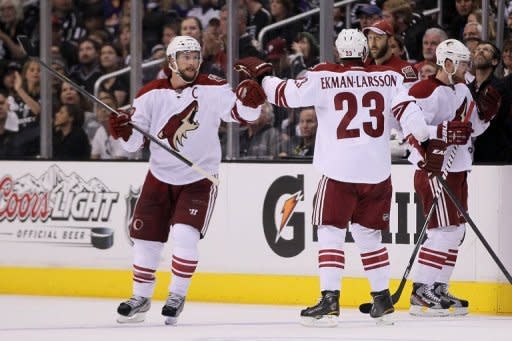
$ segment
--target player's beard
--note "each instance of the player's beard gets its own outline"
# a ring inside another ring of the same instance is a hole
[[[383,57],[384,57],[387,52],[389,47],[387,41],[386,44],[382,47],[377,50],[375,54],[372,51],[372,55],[373,59],[379,59]]]
[[[186,82],[189,83],[193,82],[197,77],[198,74],[198,70],[196,69],[193,75],[194,76],[188,76],[186,72],[186,69],[182,70],[179,70],[179,74],[182,79]]]

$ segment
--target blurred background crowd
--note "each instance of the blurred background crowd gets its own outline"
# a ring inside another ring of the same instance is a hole
[[[482,34],[482,0],[442,0],[444,21],[439,24],[435,15],[425,15],[426,11],[437,6],[437,0],[378,0],[374,1],[359,1],[351,6],[350,25],[364,29],[383,19],[391,25],[388,47],[393,55],[409,63],[422,79],[436,73],[435,48],[442,41],[451,37],[463,41],[472,53],[472,62],[466,78],[476,91],[485,82],[492,82],[501,93],[503,99],[500,110],[487,132],[475,140],[475,162],[512,163],[512,116],[510,102],[512,95],[512,2],[506,1],[504,43],[501,49],[494,44],[497,34],[496,1],[489,1],[488,37],[484,42]],[[126,67],[130,61],[130,0],[52,0],[52,67],[74,81],[112,107],[120,107],[130,104],[129,72],[109,78],[94,86],[100,77]],[[40,65],[27,57],[15,38],[19,35],[38,36],[40,4],[38,0],[0,0],[0,159],[31,159],[40,157]],[[317,8],[320,0],[241,0],[238,13],[239,57],[256,56],[273,63],[275,75],[284,78],[296,78],[319,62],[319,15],[295,21],[259,36],[262,29],[269,25]],[[143,28],[144,61],[163,61],[143,70],[143,83],[170,75],[164,55],[167,45],[175,35],[191,35],[201,43],[203,50],[202,72],[225,77],[227,60],[226,48],[228,11],[224,0],[144,0]],[[147,159],[147,151],[131,154],[124,151],[116,140],[111,138],[106,128],[107,110],[95,107],[69,84],[53,77],[53,160],[125,159]],[[276,159],[309,158],[313,156],[317,122],[314,108],[286,109],[265,104],[259,120],[239,128],[240,159]],[[332,31],[333,51],[335,37],[347,24],[347,12],[341,7],[335,7],[332,12],[334,25]],[[407,152],[399,136],[394,136],[396,140],[390,141],[395,159],[405,158]],[[224,125],[219,132],[225,156],[226,133]]]

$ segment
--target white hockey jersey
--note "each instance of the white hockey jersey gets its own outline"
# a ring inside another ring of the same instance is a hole
[[[389,143],[391,126],[397,124],[391,113],[391,100],[404,88],[402,75],[388,67],[373,65],[364,67],[360,66],[346,66],[335,64],[323,63],[306,72],[303,78],[285,81],[276,77],[264,77],[263,87],[270,102],[279,106],[290,107],[315,106],[318,124],[313,163],[316,169],[328,177],[339,181],[355,183],[379,183],[388,178],[391,172],[391,163]]]
[[[261,107],[255,109],[243,106],[225,80],[212,75],[199,75],[195,82],[181,89],[173,89],[168,79],[153,80],[141,89],[133,103],[132,112],[132,121],[140,128],[159,139],[165,144],[185,157],[210,174],[217,174],[221,158],[221,148],[218,134],[218,130],[221,120],[241,122],[246,121],[254,121],[259,116]],[[150,143],[150,170],[157,179],[166,183],[178,185],[187,184],[200,180],[204,177],[155,143]],[[123,142],[123,148],[132,153],[142,147],[144,141],[142,134],[133,129],[133,133],[127,142]]]
[[[399,94],[393,103],[399,103],[404,97],[407,100],[413,97],[417,105],[421,108],[425,120],[432,130],[432,136],[438,125],[445,121],[460,120],[464,120],[466,114],[470,115],[469,120],[472,124],[473,131],[472,136],[474,137],[482,134],[489,125],[478,118],[477,109],[476,104],[469,113],[470,105],[473,100],[472,94],[468,88],[464,83],[460,83],[453,85],[446,85],[436,78],[432,77],[417,83],[410,89],[404,93]],[[472,143],[470,138],[467,143],[458,147],[454,160],[449,171],[456,172],[471,170],[472,160]],[[417,149],[411,147],[411,153],[408,160],[415,165],[423,158]],[[448,158],[455,146],[449,146],[447,150],[444,162],[443,170],[446,165]],[[404,136],[406,136],[411,132],[404,129]]]

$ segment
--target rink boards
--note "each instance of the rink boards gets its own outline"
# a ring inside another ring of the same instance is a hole
[[[0,293],[79,296],[124,297],[131,294],[131,246],[126,227],[147,170],[147,163],[99,162],[15,162],[1,161],[0,166]],[[217,203],[206,237],[200,244],[200,262],[189,293],[191,300],[249,303],[310,304],[318,295],[316,233],[310,222],[313,199],[320,176],[310,164],[268,163],[223,163],[221,167]],[[507,268],[512,271],[512,228],[512,166],[477,166],[469,176],[469,212],[478,227]],[[472,312],[512,313],[512,289],[468,224],[468,230],[453,277],[452,292],[470,299]],[[394,165],[392,169],[393,191],[390,233],[383,236],[390,254],[392,277],[391,292],[395,289],[409,259],[419,228],[424,224],[413,188],[413,168],[408,165]],[[345,250],[346,262],[342,293],[342,304],[353,307],[369,299],[369,286],[365,278],[357,249],[349,236]],[[172,247],[169,242],[162,256],[155,297],[165,298],[170,275],[170,258]],[[406,308],[411,287],[407,287],[397,307]]]

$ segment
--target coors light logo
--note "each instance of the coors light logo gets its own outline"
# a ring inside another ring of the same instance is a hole
[[[7,175],[0,178],[0,219],[1,241],[32,242],[45,242],[71,244],[78,246],[91,246],[103,249],[111,247],[113,242],[113,229],[101,226],[96,227],[58,226],[48,226],[48,223],[67,222],[89,222],[91,226],[96,222],[107,222],[110,218],[111,211],[114,203],[118,201],[119,193],[110,191],[99,179],[93,178],[87,181],[74,172],[66,174],[56,165],[52,165],[41,176],[37,177],[30,173],[17,178]],[[13,222],[9,224],[2,224],[2,222]]]

